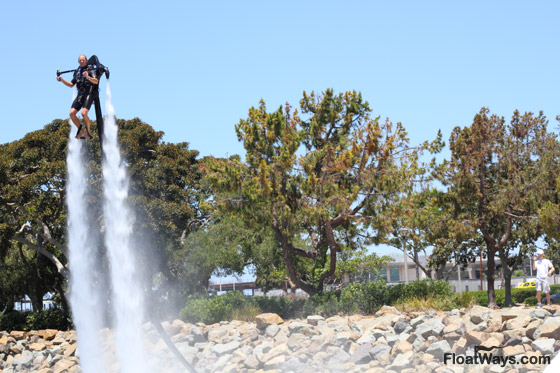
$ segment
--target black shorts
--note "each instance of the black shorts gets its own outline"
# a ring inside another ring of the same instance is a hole
[[[78,111],[83,107],[89,110],[90,110],[94,100],[94,95],[90,93],[91,94],[85,93],[78,93],[78,95],[74,101],[73,102],[71,107],[77,110]]]

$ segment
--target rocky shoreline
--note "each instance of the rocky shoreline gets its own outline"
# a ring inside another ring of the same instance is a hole
[[[386,306],[371,316],[338,316],[326,318],[316,315],[305,319],[283,320],[276,314],[257,315],[256,322],[233,321],[210,325],[185,323],[179,320],[163,325],[178,349],[197,372],[388,372],[428,372],[447,373],[476,372],[542,372],[547,366],[546,356],[552,358],[560,348],[560,305],[540,309],[520,307],[501,310],[492,310],[481,306],[446,312],[427,311],[405,312]],[[26,332],[0,332],[0,372],[81,373],[76,333],[72,331],[42,330]],[[182,369],[152,326],[146,323],[144,343],[151,372],[182,372]],[[105,367],[100,372],[119,372],[112,330],[105,329],[101,338],[106,357]],[[492,360],[481,362],[475,358],[475,346],[482,358]],[[493,350],[487,352],[479,350],[479,346]]]

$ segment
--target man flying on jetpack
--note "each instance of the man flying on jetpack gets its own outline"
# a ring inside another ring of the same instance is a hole
[[[80,55],[78,61],[80,65],[78,69],[61,72],[57,71],[57,80],[71,88],[77,85],[78,94],[72,104],[70,111],[70,116],[73,122],[78,128],[76,138],[88,140],[92,138],[90,130],[90,121],[88,114],[92,104],[95,103],[96,111],[96,116],[100,141],[101,143],[103,128],[103,120],[99,103],[99,88],[98,90],[99,80],[104,72],[109,79],[109,69],[100,64],[96,56],[91,56],[89,62],[85,55]],[[73,79],[69,82],[61,77],[62,73],[73,72]],[[85,123],[85,130],[76,114],[80,109]]]

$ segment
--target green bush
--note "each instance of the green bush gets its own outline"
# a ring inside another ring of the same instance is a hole
[[[479,302],[479,298],[473,292],[467,291],[469,292],[463,292],[457,295],[456,294],[455,302],[459,308],[467,308],[473,305],[480,304]]]
[[[341,292],[339,291],[329,291],[318,294],[316,294],[308,298],[304,305],[303,312],[304,316],[312,315],[321,313],[329,317],[337,314],[341,312],[338,298]]]
[[[538,302],[536,297],[527,297],[524,301],[525,304],[528,305],[533,305],[531,306],[537,305]]]
[[[0,330],[8,331],[9,332],[13,330],[20,330],[18,331],[24,330],[26,323],[26,317],[31,312],[23,312],[13,311],[2,315],[0,315]]]
[[[220,296],[204,297],[192,298],[188,299],[186,306],[180,311],[180,318],[184,321],[193,323],[200,322],[207,324],[211,324],[226,320],[232,320],[233,310],[254,305],[253,300],[238,291],[233,291]]]
[[[37,313],[27,311],[23,312],[13,311],[0,316],[0,330],[10,331],[15,330],[24,331],[46,329],[69,330],[73,328],[71,317],[69,313],[61,309],[52,309],[50,310],[44,310]]]
[[[277,297],[257,296],[253,298],[255,302],[263,313],[276,313],[281,317],[285,319],[298,318],[303,316],[303,310],[306,299],[292,299],[288,297]]]

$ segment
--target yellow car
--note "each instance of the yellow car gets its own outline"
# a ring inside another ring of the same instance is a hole
[[[535,288],[536,286],[536,282],[534,281],[530,281],[522,283],[515,288]]]

